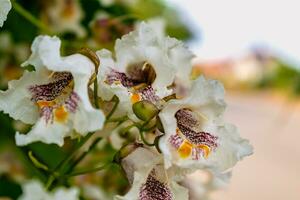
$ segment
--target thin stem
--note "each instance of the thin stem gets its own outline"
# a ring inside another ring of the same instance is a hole
[[[141,138],[144,144],[146,144],[148,146],[155,146],[155,143],[150,143],[146,140],[144,136],[144,132],[142,131],[140,131]]]
[[[62,174],[64,169],[70,160],[74,157],[77,152],[86,142],[93,134],[94,133],[90,133],[84,137],[78,144],[75,149],[74,149],[70,155],[69,155],[56,166],[53,171],[55,172],[50,175],[47,181],[47,183],[46,185],[48,189],[50,189],[53,183],[57,178],[57,176],[54,173]]]
[[[112,109],[108,115],[107,114],[106,120],[109,120],[112,116],[117,108],[118,104],[119,104],[119,100],[117,96],[113,96],[112,100],[116,102],[115,103]]]
[[[70,167],[68,171],[68,173],[73,171],[74,168],[85,158],[88,154],[89,153],[92,151],[101,140],[103,138],[98,137],[100,138],[96,138],[91,145],[88,150],[81,154],[73,163]]]
[[[61,170],[59,171],[62,171],[68,163],[75,155],[80,148],[87,142],[94,133],[92,133],[94,132],[90,133],[83,138],[78,144],[69,156],[68,156],[57,166],[55,171],[59,169]]]
[[[46,186],[45,185],[46,190],[50,190],[51,187],[56,178],[55,176],[51,175],[50,176],[47,181]]]
[[[88,169],[80,170],[76,172],[65,175],[66,177],[70,177],[82,175],[89,173],[93,173],[104,169],[108,167],[112,164],[114,163],[108,163],[102,166],[91,169]]]
[[[44,24],[29,12],[25,9],[18,3],[14,0],[11,1],[13,7],[17,13],[18,13],[26,19],[31,23],[48,34],[52,35],[51,34],[51,30]]]
[[[99,107],[98,94],[98,81],[97,76],[94,81],[94,103],[96,108],[99,109],[100,105]]]

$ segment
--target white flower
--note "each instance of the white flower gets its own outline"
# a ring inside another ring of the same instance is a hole
[[[84,37],[86,35],[86,31],[82,25],[80,23],[83,17],[83,12],[81,8],[80,4],[78,0],[54,0],[47,8],[46,12],[43,13],[48,17],[47,21],[51,27],[51,30],[58,33],[72,32],[76,34],[76,35],[80,37]]]
[[[174,93],[172,86],[178,81],[188,83],[191,70],[191,62],[192,54],[186,49],[182,43],[173,38],[166,37],[163,31],[163,24],[159,21],[154,21],[147,23],[141,23],[136,30],[124,36],[116,41],[115,49],[116,55],[116,61],[113,60],[110,51],[104,50],[97,52],[101,62],[100,67],[100,71],[98,75],[101,87],[99,92],[107,95],[107,100],[114,94],[119,97],[122,107],[130,114],[132,113],[131,106],[132,104],[141,100],[148,100],[155,104],[159,105],[162,98]]]
[[[169,100],[159,115],[164,128],[165,134],[160,141],[160,147],[164,155],[166,167],[173,165],[177,165],[184,168],[210,168],[214,170],[218,170],[223,171],[234,166],[237,161],[252,153],[252,149],[247,140],[240,138],[236,128],[230,124],[225,124],[220,120],[225,109],[224,94],[223,86],[219,82],[212,80],[206,80],[203,76],[194,81],[192,87],[188,96],[179,100]]]
[[[2,27],[4,22],[5,20],[6,22],[7,16],[12,7],[10,0],[0,0],[0,27]]]
[[[87,199],[94,200],[112,200],[113,198],[100,188],[99,185],[93,185],[88,183],[83,185],[83,194]]]
[[[145,200],[143,199],[152,200],[188,200],[188,191],[183,187],[177,184],[169,175],[168,171],[166,171],[163,165],[163,160],[161,156],[149,150],[142,147],[139,147],[134,151],[122,160],[122,166],[125,171],[131,186],[130,190],[124,197],[118,196],[115,197],[116,200]]]
[[[64,188],[59,188],[57,189],[53,192],[47,192],[41,184],[37,181],[32,180],[26,183],[22,186],[23,194],[17,199],[20,200],[68,200],[79,200],[79,190],[75,188],[66,189]]]
[[[180,184],[189,189],[189,199],[192,200],[209,200],[212,193],[218,190],[220,190],[226,188],[229,183],[229,181],[231,177],[231,172],[224,173],[220,174],[215,174],[208,171],[204,171],[200,170],[202,171],[197,171],[191,174],[187,175],[185,179]]]
[[[30,72],[26,71],[21,79],[9,82],[9,89],[6,91],[0,91],[0,109],[15,119],[30,124],[35,124],[30,132],[26,135],[17,133],[16,138],[17,145],[25,145],[32,142],[39,141],[46,143],[54,143],[61,146],[64,142],[64,137],[71,136],[73,129],[80,135],[84,135],[89,132],[98,130],[102,128],[104,120],[104,116],[102,111],[94,109],[90,102],[88,94],[88,85],[90,78],[95,70],[94,64],[86,57],[80,54],[76,54],[65,57],[60,57],[60,48],[61,42],[57,37],[39,36],[34,41],[32,47],[32,54],[28,60],[22,66],[31,65],[35,66],[35,71]]]

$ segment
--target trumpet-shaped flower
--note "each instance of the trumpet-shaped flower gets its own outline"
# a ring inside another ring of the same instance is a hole
[[[46,8],[45,12],[43,12],[45,21],[46,21],[53,31],[60,33],[70,32],[74,33],[79,37],[83,37],[86,35],[86,31],[82,25],[80,23],[83,17],[83,12],[81,8],[80,3],[78,0],[55,0],[53,1],[49,1],[49,5]]]
[[[210,168],[214,170],[218,170],[223,171],[232,167],[238,161],[244,157],[252,153],[252,149],[247,140],[240,138],[236,128],[233,125],[225,124],[220,120],[225,109],[224,94],[224,90],[221,84],[216,81],[210,80],[206,80],[203,76],[194,81],[191,89],[189,95],[179,100],[169,100],[159,115],[164,128],[165,134],[161,139],[160,143],[160,147],[164,155],[166,167],[170,167],[172,164],[185,168]]]
[[[23,194],[17,199],[20,200],[63,200],[61,199],[68,200],[79,200],[79,190],[75,188],[68,189],[62,188],[57,189],[53,192],[47,192],[41,184],[37,181],[32,180],[26,183],[22,186]]]
[[[114,199],[119,200],[188,200],[188,191],[183,187],[177,184],[169,175],[168,171],[166,171],[163,165],[163,160],[161,156],[149,150],[142,147],[139,147],[134,151],[122,160],[122,166],[125,171],[131,185],[130,190],[124,197],[118,196]]]
[[[5,20],[6,22],[7,16],[12,7],[10,0],[0,0],[0,27],[2,27],[4,22]]]
[[[28,60],[22,66],[33,65],[36,71],[29,72],[27,70],[21,78],[10,82],[8,90],[0,92],[0,109],[15,119],[30,124],[35,124],[27,135],[16,133],[16,145],[25,145],[36,141],[40,141],[46,143],[54,143],[61,146],[64,142],[64,137],[71,136],[74,129],[80,135],[84,135],[91,131],[95,131],[102,128],[104,120],[103,112],[93,108],[90,102],[88,94],[88,87],[90,79],[95,70],[94,64],[86,57],[80,54],[76,54],[65,57],[60,57],[60,41],[57,37],[39,36],[34,41],[32,47],[32,54]]]
[[[160,106],[161,99],[175,92],[172,85],[179,81],[188,83],[189,76],[191,69],[191,59],[193,55],[186,49],[182,43],[173,38],[170,38],[164,35],[162,23],[158,21],[149,23],[141,23],[136,30],[131,32],[120,39],[116,41],[115,49],[116,55],[116,61],[113,61],[111,53],[106,50],[99,51],[98,55],[101,61],[100,70],[98,77],[101,82],[100,93],[105,93],[109,99],[113,93],[118,96],[124,108],[130,113],[132,104],[142,100],[147,100]]]

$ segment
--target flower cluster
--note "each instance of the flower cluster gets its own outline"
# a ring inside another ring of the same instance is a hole
[[[8,90],[0,92],[0,110],[17,120],[33,125],[28,134],[16,133],[16,145],[22,146],[38,141],[49,144],[56,144],[63,147],[66,137],[77,138],[85,137],[95,132],[103,137],[109,142],[114,143],[117,139],[119,145],[114,145],[118,152],[114,157],[113,162],[123,167],[131,187],[126,196],[114,196],[118,200],[180,200],[189,199],[189,192],[183,181],[187,175],[198,170],[206,171],[216,177],[225,176],[239,160],[252,153],[252,147],[247,140],[241,138],[233,125],[224,122],[223,115],[226,105],[224,101],[224,88],[219,82],[201,77],[191,81],[192,61],[193,55],[182,42],[165,35],[163,22],[159,21],[139,24],[136,29],[116,41],[114,53],[104,49],[95,52],[85,51],[67,56],[60,56],[61,41],[58,37],[38,36],[34,41],[31,48],[32,54],[22,66],[34,66],[34,71],[26,71],[21,78],[10,82]],[[61,195],[66,199],[77,199],[78,191],[74,189],[69,191],[60,190],[48,194],[37,182],[31,182],[24,186],[24,195],[19,199],[33,199],[29,197],[32,191],[38,191],[38,195],[45,195],[40,199],[61,199]]]

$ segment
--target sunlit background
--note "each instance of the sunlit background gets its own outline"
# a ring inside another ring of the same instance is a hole
[[[300,29],[298,22],[300,15],[299,9],[300,3],[295,0],[168,0],[80,0],[19,0],[18,2],[31,12],[45,24],[47,28],[41,30],[12,10],[4,26],[0,31],[0,83],[1,89],[7,88],[7,81],[21,77],[22,70],[19,66],[30,54],[30,45],[35,36],[41,33],[46,34],[49,29],[63,39],[63,53],[72,53],[84,46],[95,50],[103,48],[113,49],[114,40],[132,30],[139,20],[148,20],[159,17],[166,21],[168,34],[184,41],[195,53],[193,77],[203,74],[208,77],[220,80],[224,83],[227,92],[226,97],[228,108],[225,116],[228,121],[235,124],[239,129],[242,136],[249,139],[254,147],[254,154],[238,164],[235,168],[231,182],[227,187],[211,195],[213,200],[300,200],[300,148],[299,144],[300,136],[300,47],[299,43]],[[51,166],[63,157],[64,153],[54,146],[37,143],[17,150],[14,146],[14,131],[19,130],[26,130],[26,125],[10,120],[7,115],[0,113],[0,196],[8,196],[13,199],[19,195],[20,188],[17,182],[25,177],[37,176],[39,172],[35,172],[28,163],[27,151],[31,150],[35,152],[39,158],[48,157],[47,163]],[[109,191],[114,189],[110,188],[120,180],[116,175],[111,177],[107,184],[92,177],[76,180],[80,184],[86,180],[107,186]],[[125,183],[121,183],[117,191],[124,191]],[[100,153],[95,149],[95,155],[105,157]],[[100,174],[99,177],[107,178],[107,174]],[[119,174],[112,169],[111,173]]]
[[[169,5],[178,9],[181,15],[196,36],[187,44],[196,52],[195,67],[199,72],[224,81],[227,92],[228,107],[226,117],[230,121],[238,126],[242,135],[250,139],[254,147],[254,155],[240,163],[234,170],[231,184],[224,190],[215,194],[213,199],[234,200],[251,200],[256,199],[263,200],[270,199],[277,200],[284,199],[295,200],[300,199],[300,148],[298,144],[300,124],[299,94],[300,74],[300,52],[299,39],[300,27],[296,25],[300,15],[297,9],[300,2],[293,0],[231,0],[219,1],[213,0],[209,1],[203,0],[168,0]]]

